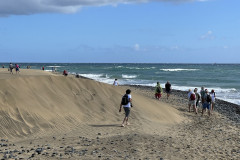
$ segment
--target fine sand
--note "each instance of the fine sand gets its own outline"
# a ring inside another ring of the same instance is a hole
[[[225,114],[216,110],[210,118],[206,114],[202,117],[193,113],[188,113],[187,102],[186,98],[180,94],[174,92],[167,101],[165,93],[160,101],[153,98],[153,88],[148,88],[133,86],[116,86],[105,84],[92,80],[71,76],[65,77],[59,74],[54,74],[39,70],[27,70],[21,69],[20,74],[10,74],[7,69],[0,69],[0,159],[102,159],[197,159],[240,159],[240,140],[239,115],[234,110],[230,110]],[[120,127],[124,116],[124,112],[118,113],[121,98],[128,87],[132,90],[133,106],[130,116],[130,126]],[[229,107],[227,103],[219,102],[219,106]]]

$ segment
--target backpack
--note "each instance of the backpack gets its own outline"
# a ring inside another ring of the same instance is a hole
[[[211,97],[208,93],[206,100],[208,103],[211,102]]]
[[[127,94],[125,94],[122,98],[121,105],[127,105],[129,103],[129,99]]]
[[[161,93],[161,88],[159,87],[157,87],[157,91],[156,89],[157,93]]]
[[[195,100],[196,98],[196,96],[193,92],[190,96],[190,100]]]

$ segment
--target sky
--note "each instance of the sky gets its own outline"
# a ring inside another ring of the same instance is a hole
[[[240,13],[239,8],[240,4],[240,0],[133,0],[6,0],[0,0],[0,62],[21,62],[66,63],[240,63]]]

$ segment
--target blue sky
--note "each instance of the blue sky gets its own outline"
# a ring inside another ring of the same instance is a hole
[[[236,0],[226,1],[228,0],[117,0],[101,0],[97,1],[81,0],[38,0],[34,1],[26,0],[10,0],[6,1],[0,1],[0,62],[49,62],[86,63],[90,62],[99,63],[201,63],[240,63],[240,13],[239,11],[240,1]]]

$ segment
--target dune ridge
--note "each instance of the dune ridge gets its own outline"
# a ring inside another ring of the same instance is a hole
[[[78,79],[72,76],[68,77],[65,77],[61,75],[52,74],[48,72],[31,70],[21,70],[20,75],[11,75],[6,71],[0,70],[0,119],[1,123],[0,136],[8,138],[23,138],[34,134],[42,136],[44,135],[48,135],[54,132],[63,132],[71,130],[82,124],[109,124],[109,125],[118,123],[120,124],[123,117],[122,113],[118,112],[120,101],[122,96],[125,92],[126,87],[117,87],[86,79]],[[146,97],[133,91],[132,93],[134,108],[131,116],[142,123],[154,124],[153,126],[176,123],[180,122],[184,119],[179,115],[177,110],[164,103]],[[152,126],[145,130],[149,131]]]

